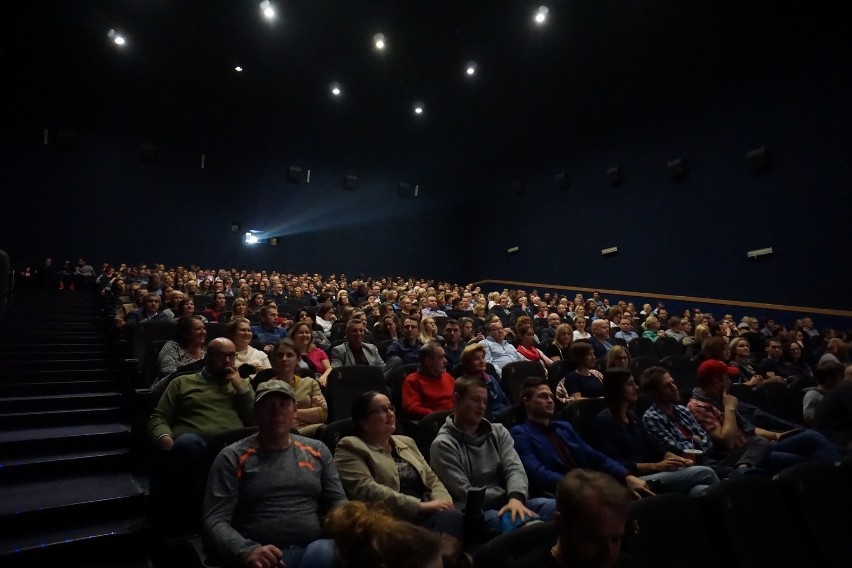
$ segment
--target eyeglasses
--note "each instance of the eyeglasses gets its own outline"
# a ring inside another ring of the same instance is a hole
[[[379,414],[377,413],[386,414],[389,412],[395,412],[395,406],[392,404],[385,406],[381,406],[369,411],[368,414]]]

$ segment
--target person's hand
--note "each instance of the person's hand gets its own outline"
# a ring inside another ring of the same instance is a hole
[[[327,376],[321,376],[317,378],[317,382],[319,383],[321,387],[326,387],[327,385]]]
[[[240,377],[239,372],[236,368],[232,367],[227,367],[224,371],[224,375],[226,380],[231,383],[235,390],[239,391],[243,389],[244,387],[243,379]]]
[[[425,515],[429,515],[446,510],[453,509],[453,503],[446,501],[436,501],[431,501],[421,502],[419,508],[419,513]]]
[[[511,522],[515,523],[518,516],[522,522],[528,518],[532,518],[536,516],[534,512],[525,507],[517,498],[511,498],[507,504],[497,512],[498,517],[502,516],[505,512],[511,512]]]
[[[643,479],[629,474],[625,479],[627,487],[636,499],[640,499],[644,496],[653,496],[655,494]]]
[[[665,330],[660,329],[657,333],[658,337],[664,337],[666,333],[665,334]]]
[[[252,549],[247,558],[244,564],[249,568],[265,568],[284,567],[283,556],[283,552],[273,545],[264,545]]]
[[[692,464],[691,461],[671,453],[667,453],[661,461],[656,464],[661,472],[675,471]]]
[[[266,345],[263,347],[263,351],[268,354],[273,352],[274,348],[274,345]]]
[[[312,407],[319,407],[323,405],[324,399],[325,398],[320,395],[316,395],[311,398]]]
[[[760,384],[764,381],[763,377],[760,375],[755,374],[746,383],[743,383],[747,386],[756,386]]]
[[[162,450],[171,450],[174,445],[174,438],[170,435],[166,435],[159,438],[156,442],[158,448]]]
[[[696,449],[700,448],[703,442],[703,440],[700,436],[696,435],[693,435],[692,438],[694,445]]]
[[[726,410],[732,409],[736,409],[738,404],[738,400],[735,396],[728,394],[728,392],[724,390],[722,398],[722,402],[725,409]]]

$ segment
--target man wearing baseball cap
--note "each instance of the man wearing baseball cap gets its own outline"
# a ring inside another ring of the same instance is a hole
[[[731,385],[731,377],[739,374],[739,369],[717,360],[707,360],[700,364],[697,372],[699,386],[694,389],[687,407],[712,440],[716,448],[729,453],[736,453],[757,437],[768,441],[770,451],[767,467],[774,472],[799,462],[813,460],[833,463],[840,460],[839,452],[820,434],[812,430],[799,429],[777,432],[756,427],[738,411],[738,399],[728,393]]]
[[[296,417],[295,395],[290,385],[284,381],[273,379],[260,384],[256,391],[254,411],[258,429],[258,433],[226,447],[217,457],[209,475],[204,506],[204,539],[209,549],[215,551],[224,566],[274,567],[282,564],[288,568],[335,566],[333,541],[321,538],[321,520],[332,507],[347,501],[331,453],[325,445],[317,441],[291,433]]]

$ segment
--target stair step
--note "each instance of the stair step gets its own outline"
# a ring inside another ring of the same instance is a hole
[[[5,460],[0,458],[0,483],[9,483],[25,480],[29,482],[39,479],[54,479],[65,476],[84,473],[126,471],[130,468],[131,460],[131,453],[128,447],[122,448],[101,448],[82,451],[67,451],[47,453]]]
[[[128,425],[116,422],[89,424],[67,425],[56,427],[43,427],[0,432],[0,456],[23,456],[41,452],[48,448],[59,446],[64,447],[72,446],[79,449],[110,446],[129,439],[130,429]]]
[[[12,382],[56,382],[80,380],[109,380],[114,379],[116,375],[116,370],[109,368],[103,368],[99,369],[77,369],[27,370],[14,372],[10,371],[4,371],[2,375],[5,381]]]
[[[0,397],[51,395],[93,392],[104,392],[116,389],[116,383],[112,380],[95,379],[95,380],[63,381],[29,382],[0,383]]]
[[[75,342],[71,341],[63,343],[55,343],[47,344],[43,342],[30,342],[26,343],[18,342],[13,343],[8,341],[0,346],[0,352],[8,350],[10,352],[40,352],[45,354],[52,353],[74,353],[108,351],[103,345],[102,339],[96,338],[89,342]]]
[[[18,412],[49,410],[80,409],[109,405],[119,406],[121,400],[121,393],[114,392],[90,392],[55,395],[19,396],[0,398],[0,412],[20,411]]]
[[[55,426],[65,424],[76,424],[93,423],[116,422],[122,419],[122,410],[119,406],[110,407],[77,409],[71,409],[51,411],[34,412],[0,413],[0,430],[25,429],[37,427]]]
[[[84,359],[65,359],[26,361],[15,360],[7,361],[0,361],[0,373],[27,371],[56,370],[91,370],[109,367],[112,362],[108,359],[104,358],[88,358]]]
[[[0,357],[4,357],[18,361],[25,361],[29,362],[38,361],[67,360],[89,360],[93,359],[104,360],[109,360],[111,353],[105,349],[97,349],[92,346],[74,351],[66,350],[59,351],[49,350],[45,350],[40,347],[34,349],[16,346],[14,349],[0,349]]]

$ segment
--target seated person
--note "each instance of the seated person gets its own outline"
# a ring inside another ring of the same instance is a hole
[[[619,321],[619,331],[615,333],[614,337],[621,339],[628,343],[632,340],[637,338],[640,336],[634,331],[632,318],[628,317],[622,317]]]
[[[711,468],[695,464],[693,460],[671,452],[661,452],[656,449],[632,409],[637,402],[639,389],[629,369],[613,367],[604,372],[604,399],[607,406],[593,419],[601,450],[607,455],[619,462],[633,474],[649,482],[662,484],[665,492],[680,492],[698,496],[709,486],[719,482],[717,475]]]
[[[815,386],[817,382],[814,371],[804,355],[804,348],[797,342],[793,341],[788,343],[784,346],[783,363],[789,377],[797,377],[799,381],[802,381],[801,385]]]
[[[828,361],[819,365],[816,370],[816,378],[818,382],[818,386],[804,389],[803,406],[803,417],[806,424],[811,424],[813,420],[814,414],[816,409],[826,394],[831,390],[840,385],[843,380],[845,370],[843,365],[832,361]]]
[[[827,392],[815,410],[813,422],[813,427],[824,435],[830,440],[846,455],[852,454],[852,366],[846,368],[843,381],[836,387]],[[821,362],[820,366],[826,364]]]
[[[766,340],[766,357],[762,359],[759,366],[760,374],[767,380],[775,379],[773,380],[786,382],[790,374],[789,369],[784,363],[782,359],[783,353],[782,341],[776,337]]]
[[[657,316],[649,315],[645,320],[643,325],[645,330],[641,336],[655,342],[660,337],[665,336],[665,331],[661,329],[661,323]]]
[[[199,316],[184,316],[177,319],[175,331],[175,338],[165,343],[159,353],[157,364],[157,379],[162,379],[173,373],[182,367],[201,360],[205,357],[206,326]]]
[[[298,347],[291,338],[280,340],[270,355],[275,373],[275,379],[287,383],[294,392],[297,407],[294,425],[302,435],[313,436],[317,431],[319,425],[324,424],[328,414],[328,406],[318,382],[313,377],[300,377],[296,373],[300,359],[300,352]]]
[[[344,437],[338,444],[334,456],[343,486],[350,499],[379,504],[397,518],[415,523],[447,536],[445,553],[453,553],[459,549],[463,538],[463,518],[460,512],[454,509],[452,498],[439,478],[429,466],[411,438],[392,434],[397,427],[394,409],[386,395],[370,390],[358,397],[352,405],[351,416],[357,435]]]
[[[539,377],[530,377],[524,380],[522,391],[522,400],[526,413],[526,421],[512,428],[511,433],[515,441],[518,454],[529,477],[532,489],[540,493],[554,493],[558,482],[567,473],[575,468],[590,469],[604,472],[625,483],[636,496],[653,494],[645,481],[631,474],[627,468],[587,444],[576,432],[569,422],[554,420],[555,400],[546,379]]]
[[[550,358],[552,362],[556,362],[564,360],[568,361],[568,352],[573,340],[573,330],[570,324],[566,323],[562,323],[557,326],[552,342],[546,346],[543,352],[546,356]]]
[[[757,386],[763,382],[763,378],[759,373],[751,358],[750,346],[747,340],[742,337],[736,337],[729,342],[729,350],[730,354],[733,358],[729,361],[730,366],[740,369],[740,375],[731,381],[749,386]]]
[[[597,319],[592,321],[591,327],[592,335],[588,340],[593,348],[594,354],[596,359],[601,359],[605,357],[608,351],[612,349],[613,345],[610,340],[610,329],[608,320],[604,319]]]
[[[557,384],[556,397],[561,402],[567,402],[572,399],[587,398],[594,398],[603,396],[603,375],[594,368],[596,360],[593,347],[587,342],[574,342],[569,350],[569,359],[576,367],[575,371],[570,372]]]
[[[207,319],[204,315],[195,313],[195,304],[192,297],[186,297],[178,303],[177,311],[175,314],[175,319],[186,316],[193,316],[201,319],[202,323],[208,323]]]
[[[388,367],[397,367],[403,365],[416,363],[420,360],[418,354],[423,345],[419,337],[419,324],[418,320],[407,316],[403,321],[402,328],[402,338],[395,341],[389,345],[386,354],[386,358]]]
[[[707,360],[700,364],[697,372],[699,386],[694,389],[687,407],[715,444],[724,452],[735,453],[755,436],[769,441],[770,448],[769,461],[765,466],[771,470],[776,471],[803,461],[813,460],[832,463],[840,459],[839,452],[821,435],[816,431],[795,429],[784,432],[778,432],[755,427],[737,410],[738,399],[728,393],[731,383],[730,376],[738,376],[740,370],[716,360]]]
[[[326,386],[328,377],[332,369],[329,357],[324,350],[317,347],[313,340],[314,337],[311,325],[305,321],[301,321],[292,325],[288,332],[289,337],[294,341],[301,354],[301,359],[298,366],[306,373],[299,373],[315,377],[321,388]]]
[[[204,316],[211,322],[219,322],[223,321],[223,315],[227,310],[226,303],[227,301],[224,292],[215,292],[213,299],[214,300],[212,304],[208,305],[204,311]]]
[[[167,322],[172,320],[167,314],[159,311],[161,300],[159,295],[155,293],[148,293],[143,296],[142,307],[130,312],[125,318],[125,325],[132,326],[142,322],[153,321],[162,321]]]
[[[279,341],[287,337],[287,331],[278,325],[278,309],[276,305],[272,304],[263,306],[260,310],[260,323],[251,327],[254,337],[254,339],[264,345],[263,351],[270,353]]]
[[[206,545],[226,567],[256,567],[323,568],[336,566],[334,544],[329,540],[321,540],[321,519],[327,511],[346,500],[331,454],[326,446],[311,439],[290,433],[296,419],[295,395],[288,384],[278,380],[270,380],[259,385],[254,406],[258,433],[223,449],[216,458],[209,475],[204,505],[203,537]]]
[[[441,544],[439,536],[409,522],[398,520],[387,514],[380,507],[371,507],[366,503],[356,501],[346,503],[336,508],[327,516],[324,528],[334,540],[341,560],[347,568],[370,568],[383,567],[406,568],[442,568],[445,564],[440,552]]]
[[[457,507],[462,508],[466,502],[468,491],[473,488],[485,488],[483,508],[486,529],[492,533],[500,533],[502,522],[509,522],[513,526],[535,518],[552,519],[555,505],[552,499],[538,498],[528,499],[528,479],[509,432],[499,423],[492,424],[483,417],[487,407],[488,393],[485,383],[479,378],[461,378],[456,381],[454,396],[455,412],[448,417],[431,445],[430,464],[445,485]]]
[[[332,368],[354,365],[367,365],[383,367],[384,363],[376,346],[363,341],[366,333],[366,323],[358,319],[352,319],[346,323],[346,341],[332,348],[330,358]]]
[[[549,358],[535,345],[535,334],[532,325],[527,324],[523,324],[518,326],[517,332],[518,336],[516,347],[517,351],[527,360],[537,362],[546,370],[554,362]]]
[[[517,350],[514,346],[505,339],[506,333],[504,326],[498,318],[486,325],[488,334],[486,338],[478,343],[485,348],[486,362],[493,365],[499,375],[504,365],[511,363],[526,360]]]
[[[488,401],[485,416],[491,422],[505,409],[510,406],[510,401],[502,389],[497,379],[486,372],[487,366],[485,359],[485,349],[478,342],[465,347],[462,353],[461,362],[463,369],[462,377],[471,378],[478,378],[485,383],[488,393]]]
[[[402,399],[405,415],[410,418],[418,420],[436,411],[451,410],[453,406],[453,392],[455,380],[445,369],[444,349],[438,341],[429,341],[419,351],[419,366],[417,370],[406,377],[402,385]]]
[[[204,455],[207,440],[219,433],[254,424],[254,418],[252,413],[253,393],[250,383],[240,377],[234,366],[235,348],[232,342],[225,338],[216,338],[207,347],[203,368],[200,372],[177,377],[169,383],[148,421],[147,430],[158,452],[152,470],[152,495],[157,492],[155,487],[160,487],[166,502],[178,501],[180,513],[193,514],[195,504],[200,502],[206,473]]]
[[[511,568],[566,568],[619,566],[621,540],[626,528],[632,497],[627,489],[609,476],[599,472],[575,469],[559,480],[556,490],[556,517],[557,539],[555,546],[546,545],[524,556],[513,563]]]
[[[236,352],[236,359],[235,364],[238,369],[243,365],[249,365],[255,369],[247,378],[252,379],[257,372],[271,367],[271,363],[269,357],[265,352],[255,348],[250,345],[253,335],[250,323],[248,319],[241,317],[235,317],[228,325],[226,336],[234,343]]]
[[[454,319],[448,319],[445,323],[442,337],[444,341],[443,347],[444,347],[447,368],[451,369],[460,363],[461,354],[466,344],[461,339],[461,328],[459,322]]]

